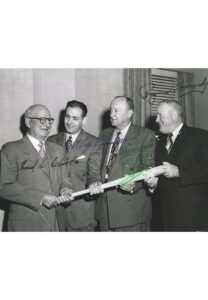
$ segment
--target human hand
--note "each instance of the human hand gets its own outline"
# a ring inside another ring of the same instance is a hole
[[[74,199],[73,195],[72,197],[73,190],[68,188],[65,188],[60,191],[60,196],[58,198],[58,204],[67,203],[71,203]]]
[[[144,181],[148,186],[150,192],[153,193],[157,187],[158,181],[158,177],[152,176],[153,177],[147,176],[144,178]]]
[[[167,178],[172,178],[181,176],[179,174],[179,170],[177,166],[174,165],[167,162],[163,162],[163,166],[165,167],[163,175]]]
[[[131,181],[131,177],[128,175],[124,176],[127,178],[126,180],[124,179],[123,183],[120,184],[119,187],[121,190],[128,192],[132,192],[135,186],[135,182],[133,181]]]
[[[53,207],[57,206],[58,202],[58,197],[54,196],[55,195],[45,194],[41,201],[41,205],[45,206],[46,208],[51,209]]]
[[[100,182],[95,182],[89,185],[90,196],[91,195],[99,194],[104,192],[104,189],[102,187],[102,183]]]

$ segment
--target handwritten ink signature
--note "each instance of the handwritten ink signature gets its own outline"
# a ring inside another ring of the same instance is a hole
[[[104,138],[97,138],[96,145],[97,146],[101,146],[114,144],[114,141],[105,140]],[[119,142],[120,143],[122,144],[123,140],[124,139],[120,139]]]
[[[118,161],[120,165],[121,165],[123,169],[123,173],[126,174],[145,169],[149,168],[149,167],[154,165],[154,156],[155,150],[154,152],[155,146],[155,139],[151,139],[148,143],[146,143],[140,147],[131,147],[127,149],[124,149],[120,150]],[[138,149],[141,148],[141,154],[139,158],[135,158],[133,157],[137,157]]]
[[[205,77],[202,81],[201,83],[188,85],[184,85],[184,81],[179,82],[176,86],[176,88],[164,90],[154,90],[157,86],[153,83],[148,83],[144,85],[140,86],[138,90],[141,97],[143,99],[151,104],[154,104],[156,100],[159,95],[168,95],[176,93],[178,91],[180,94],[180,96],[183,96],[194,93],[199,93],[204,94],[208,84],[207,77]]]
[[[47,158],[41,162],[40,163],[38,159],[34,162],[33,162],[29,160],[25,160],[21,162],[19,167],[15,168],[14,172],[25,171],[29,170],[33,173],[36,167],[40,169],[46,168],[48,164]],[[79,161],[77,156],[76,156],[71,160],[67,160],[69,159],[65,157],[60,159],[57,157],[56,156],[52,162],[51,161],[51,166],[52,168],[57,167],[61,167],[65,165],[70,165],[79,163]]]
[[[208,84],[207,79],[207,77],[205,77],[201,83],[189,85],[184,85],[184,82],[183,81],[179,83],[178,88],[179,90],[184,91],[184,95],[183,93],[182,96],[187,95],[187,94],[195,92],[195,93],[199,92],[198,93],[204,94],[204,93],[206,89]],[[189,89],[191,90],[186,92],[187,89]],[[197,89],[200,88],[202,89]]]

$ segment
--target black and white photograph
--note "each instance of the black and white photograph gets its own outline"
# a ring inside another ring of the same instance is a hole
[[[208,199],[208,102],[207,13],[205,1],[125,0],[18,0],[0,0],[0,102],[1,108],[0,151],[0,268],[1,298],[5,300],[74,299],[104,300],[109,299],[130,300],[169,299],[207,299]]]
[[[155,231],[208,231],[208,125],[207,121],[208,107],[208,69],[165,69],[161,68],[109,69],[100,68],[92,69],[21,69],[0,69],[0,95],[2,111],[1,144],[1,175],[0,180],[1,212],[1,231],[41,231],[81,232],[90,231],[124,232]]]

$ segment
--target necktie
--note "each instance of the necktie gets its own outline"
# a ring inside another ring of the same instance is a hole
[[[40,141],[38,147],[39,145],[39,153],[42,158],[44,158],[45,154],[46,154],[44,142]]]
[[[69,153],[72,147],[72,137],[71,134],[65,144],[66,149],[68,153]]]
[[[171,151],[173,144],[173,138],[172,140],[173,134],[172,133],[168,135],[167,138],[166,148],[169,154],[170,150]]]
[[[113,144],[111,150],[108,162],[106,168],[106,172],[105,179],[108,179],[109,173],[111,172],[113,165],[113,163],[117,154],[118,154],[119,146],[121,141],[120,138],[121,132],[119,132],[121,131],[117,132],[117,135]]]

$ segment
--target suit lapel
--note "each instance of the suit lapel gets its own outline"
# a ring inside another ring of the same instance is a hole
[[[61,133],[57,135],[56,139],[56,143],[65,149],[66,135],[66,133],[65,132],[61,132]]]
[[[69,161],[74,160],[86,152],[87,142],[88,144],[88,139],[87,135],[84,130],[81,130],[74,143],[72,147],[68,156],[67,157]]]
[[[171,155],[171,157],[178,157],[180,155],[181,149],[182,149],[184,144],[186,143],[186,139],[184,138],[186,138],[187,126],[185,125],[184,124],[180,131],[176,138],[176,139],[170,152],[169,155]]]
[[[23,139],[24,146],[24,150],[25,154],[27,157],[28,164],[31,166],[35,166],[35,168],[39,168],[42,172],[48,176],[49,176],[47,168],[48,166],[47,158],[46,156],[43,160],[37,151],[34,147],[29,139],[26,134],[26,136]]]
[[[103,158],[104,156],[103,162],[104,160],[104,166],[106,167],[109,154],[110,151],[112,138],[114,133],[114,129],[112,128],[110,131],[108,136],[106,140],[102,141],[104,143]]]
[[[131,148],[133,146],[135,139],[136,135],[135,137],[135,131],[133,126],[132,123],[128,130],[124,139],[123,143],[122,143],[118,153],[118,155],[122,153],[125,149],[126,148]]]

